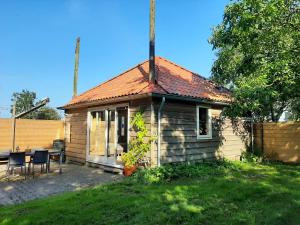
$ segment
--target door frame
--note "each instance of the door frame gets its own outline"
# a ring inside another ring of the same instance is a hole
[[[129,140],[130,134],[129,136],[130,124],[130,112],[129,103],[124,103],[120,104],[117,104],[101,106],[88,108],[87,117],[87,124],[86,145],[86,161],[89,162],[94,163],[111,166],[114,167],[123,167],[115,162],[112,162],[108,160],[107,151],[108,145],[107,141],[108,133],[108,110],[115,110],[115,123],[116,121],[115,128],[115,138],[114,142],[116,148],[117,144],[117,137],[118,121],[118,117],[117,108],[120,107],[127,107],[127,146],[129,146]],[[104,111],[105,115],[105,156],[91,156],[89,155],[90,145],[90,140],[91,112],[95,112],[93,111]]]

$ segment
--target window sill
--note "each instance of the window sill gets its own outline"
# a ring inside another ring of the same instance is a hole
[[[208,140],[212,139],[212,136],[197,136],[197,140]]]

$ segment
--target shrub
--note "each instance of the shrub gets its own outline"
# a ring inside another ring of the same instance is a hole
[[[134,117],[130,124],[136,132],[136,138],[130,140],[129,145],[129,150],[128,152],[123,154],[122,156],[122,160],[124,163],[126,167],[131,167],[137,164],[145,155],[149,150],[150,152],[151,144],[151,143],[154,139],[154,137],[149,137],[147,128],[144,121],[142,112],[137,112]]]
[[[195,163],[185,163],[167,164],[160,167],[151,168],[145,169],[141,169],[133,175],[132,179],[137,182],[142,183],[154,183],[167,182],[181,178],[185,177],[190,178],[195,177],[205,177],[215,175],[221,175],[225,173],[229,170],[239,170],[238,164],[227,161],[211,161],[213,162]]]
[[[262,162],[263,160],[262,156],[254,154],[250,152],[244,151],[246,152],[242,152],[241,159],[241,161],[246,162]]]

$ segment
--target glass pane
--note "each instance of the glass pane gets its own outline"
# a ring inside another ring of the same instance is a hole
[[[116,131],[115,126],[116,126],[115,121],[115,110],[108,110],[108,149],[107,156],[110,157],[114,157],[115,155],[116,146],[115,131]]]
[[[94,111],[96,112],[91,112],[90,120],[90,124],[89,139],[90,147],[89,151],[90,155],[104,156],[105,154],[105,116],[104,111]]]
[[[209,129],[208,122],[208,109],[206,108],[199,108],[199,135],[208,135],[209,130],[207,129]]]

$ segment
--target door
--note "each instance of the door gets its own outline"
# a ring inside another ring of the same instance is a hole
[[[121,161],[121,157],[124,152],[127,152],[128,146],[128,108],[126,107],[118,107],[117,110],[117,147],[116,151],[117,157],[117,161],[119,162]]]
[[[90,113],[90,118],[89,145],[89,155],[91,156],[104,157],[105,155],[106,141],[105,134],[106,130],[105,111],[94,111]]]
[[[89,111],[88,118],[88,132],[87,136],[88,140],[87,151],[87,161],[96,163],[114,165],[118,165],[122,164],[121,159],[123,152],[127,152],[128,138],[128,108],[129,107],[125,106],[117,107],[108,107],[101,109],[93,110]]]

